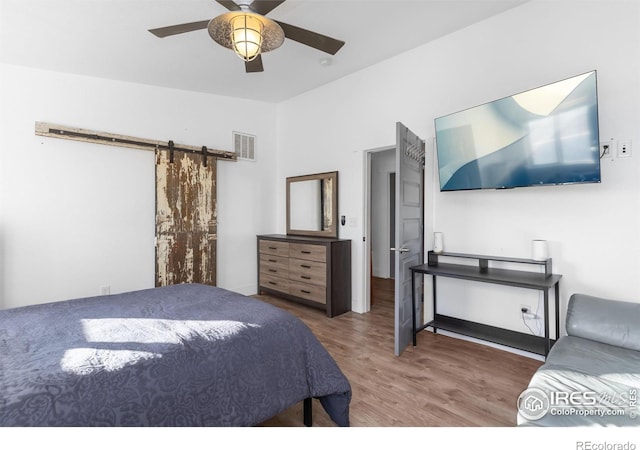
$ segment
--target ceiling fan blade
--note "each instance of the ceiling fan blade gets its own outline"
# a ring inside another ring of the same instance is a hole
[[[259,14],[263,15],[267,14],[285,1],[286,0],[255,0],[249,5],[249,9]]]
[[[153,29],[147,30],[156,36],[162,38],[174,35],[198,30],[202,29],[206,29],[209,22],[209,20],[204,20],[206,21],[201,21],[188,23]]]
[[[248,73],[263,72],[264,70],[261,55],[258,55],[256,58],[251,61],[245,62],[245,67],[246,73]]]
[[[229,10],[232,11],[236,11],[240,10],[240,7],[234,1],[230,0],[216,0],[217,2],[225,7]]]
[[[285,37],[314,48],[332,55],[335,55],[346,42],[339,40],[317,33],[301,28],[281,22],[276,21],[281,27],[285,33]]]

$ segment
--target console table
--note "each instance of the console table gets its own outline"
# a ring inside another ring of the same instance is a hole
[[[412,291],[413,331],[413,346],[417,345],[416,334],[431,326],[436,333],[438,328],[460,334],[542,355],[546,357],[554,341],[551,340],[549,330],[549,290],[555,289],[555,340],[559,338],[560,329],[559,312],[559,282],[562,275],[552,273],[552,258],[541,261],[530,259],[512,258],[456,253],[435,253],[429,250],[427,264],[411,267],[412,284],[414,288],[416,274],[430,274],[433,279],[433,303],[434,319],[420,326],[416,324],[415,305],[415,288]],[[443,315],[437,313],[437,296],[436,281],[437,277],[447,277],[538,290],[544,293],[544,337],[537,336]],[[523,270],[505,269],[490,267],[490,261],[544,266],[544,273]],[[476,265],[445,262],[440,261],[441,256],[451,259],[476,260]]]

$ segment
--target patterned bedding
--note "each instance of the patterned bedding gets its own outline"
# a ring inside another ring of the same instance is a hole
[[[0,426],[250,426],[259,424],[306,398],[317,398],[334,422],[341,426],[349,426],[350,384],[331,356],[303,322],[289,313],[264,302],[219,288],[194,284],[185,284],[112,295],[71,300],[0,311]]]

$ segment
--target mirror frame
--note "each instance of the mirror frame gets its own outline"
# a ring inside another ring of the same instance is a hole
[[[338,238],[338,171],[328,172],[290,177],[286,177],[286,231],[287,235],[309,236],[333,238]],[[324,180],[327,179],[332,179],[333,183],[333,188],[331,194],[333,222],[331,226],[328,230],[303,230],[291,229],[290,192],[290,184],[294,182],[314,180]]]

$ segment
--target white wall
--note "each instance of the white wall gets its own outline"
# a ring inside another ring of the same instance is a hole
[[[340,177],[340,213],[351,217],[357,226],[340,227],[340,237],[353,239],[353,310],[365,311],[363,292],[363,151],[394,144],[395,122],[399,120],[427,141],[427,248],[431,248],[434,228],[444,233],[446,251],[530,258],[532,239],[548,239],[555,272],[563,275],[560,288],[562,319],[570,293],[579,292],[640,302],[640,224],[639,153],[630,158],[603,161],[602,184],[529,188],[511,190],[443,193],[434,191],[433,118],[595,69],[598,73],[600,131],[602,139],[632,139],[635,147],[640,149],[640,4],[634,1],[552,2],[536,0],[279,105],[279,177],[337,169]],[[452,280],[439,283],[442,312],[526,332],[519,315],[519,304],[538,305],[538,292]],[[280,192],[277,215],[278,227],[283,230],[284,206]],[[616,25],[603,33],[603,23]]]
[[[100,286],[110,285],[112,293],[151,287],[154,283],[155,170],[153,153],[144,151],[34,136],[34,123],[38,121],[128,135],[231,151],[233,130],[256,135],[257,162],[218,162],[218,286],[249,294],[256,293],[256,234],[274,231],[274,182],[276,139],[275,106],[271,104],[37,70],[3,64],[0,68],[1,79],[0,156],[0,308],[5,308],[100,294]]]

